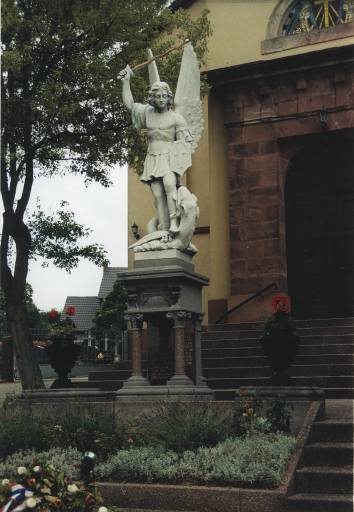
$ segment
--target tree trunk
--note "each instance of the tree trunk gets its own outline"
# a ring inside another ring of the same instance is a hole
[[[28,265],[30,241],[30,234],[22,219],[18,219],[14,213],[6,211],[3,217],[4,221],[3,226],[3,234],[1,242],[1,285],[5,296],[6,310],[8,322],[14,345],[14,350],[23,389],[44,389],[44,384],[38,362],[36,360],[28,325],[24,298],[25,294],[26,279],[28,271]],[[16,257],[14,274],[12,274],[8,261],[9,253],[8,242],[10,233],[16,245]]]
[[[17,366],[21,380],[23,389],[41,389],[45,388],[38,362],[36,360],[34,350],[27,325],[26,310],[23,304],[19,303],[12,304],[10,300],[8,308],[9,312],[10,326],[11,333],[14,344],[14,350]]]

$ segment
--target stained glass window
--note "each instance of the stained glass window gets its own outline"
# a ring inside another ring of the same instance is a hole
[[[346,23],[350,23],[354,21],[354,0],[298,0],[292,7],[283,28],[283,35],[292,35],[310,32],[315,29],[319,30]]]

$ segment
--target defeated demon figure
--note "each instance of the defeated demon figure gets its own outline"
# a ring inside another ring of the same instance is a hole
[[[177,191],[177,200],[176,205],[177,211],[177,215],[179,219],[179,231],[172,239],[168,230],[156,230],[157,218],[153,218],[150,222],[148,226],[151,232],[129,247],[136,252],[141,252],[168,249],[178,249],[193,255],[197,253],[197,248],[191,242],[195,229],[199,214],[199,210],[196,196],[191,193],[186,187],[180,186]]]

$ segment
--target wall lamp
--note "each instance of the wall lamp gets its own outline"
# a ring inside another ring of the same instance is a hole
[[[136,240],[139,240],[140,238],[139,230],[139,226],[134,222],[131,227],[131,230],[133,235]]]
[[[320,111],[319,114],[319,119],[321,127],[326,130],[327,128],[328,130],[328,115],[327,111]]]

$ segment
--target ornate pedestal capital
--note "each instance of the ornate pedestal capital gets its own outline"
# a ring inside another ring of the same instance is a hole
[[[132,329],[141,329],[142,327],[143,322],[144,318],[143,314],[135,313],[131,313],[129,314],[125,314],[124,316],[125,320],[129,321]]]
[[[186,321],[192,317],[191,313],[184,311],[177,311],[173,312],[170,312],[166,313],[166,317],[174,322],[174,327],[177,328],[185,328]]]

